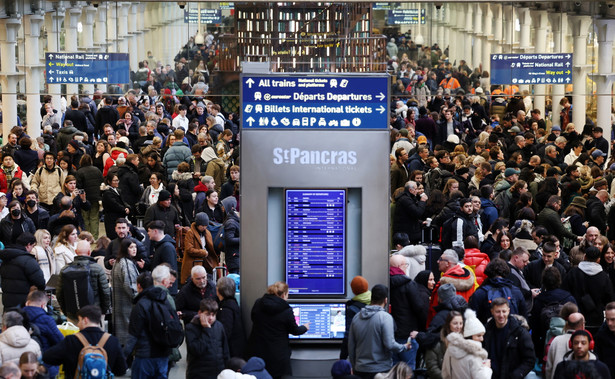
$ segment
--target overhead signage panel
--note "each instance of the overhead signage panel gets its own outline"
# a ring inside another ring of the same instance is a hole
[[[221,24],[221,9],[201,9],[201,23],[206,24]],[[192,8],[190,9],[184,9],[184,23],[198,23],[198,9]],[[226,4],[231,4],[230,2]]]
[[[567,84],[572,83],[572,64],[573,54],[567,53],[562,53],[558,54],[491,54],[491,84]]]
[[[392,9],[388,11],[388,25],[405,25],[420,24],[418,23],[425,24],[426,22],[426,9]]]
[[[285,76],[274,75],[264,76],[247,76],[242,76],[242,90],[243,128],[260,129],[338,129],[357,130],[361,129],[380,130],[388,128],[388,98],[389,78],[385,76]]]
[[[123,84],[130,83],[130,69],[129,54],[119,53],[60,53],[48,52],[45,54],[46,58],[45,70],[46,82],[50,84]]]

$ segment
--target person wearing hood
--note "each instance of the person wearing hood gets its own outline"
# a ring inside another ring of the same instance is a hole
[[[150,256],[154,255],[151,260],[151,267],[156,267],[163,263],[168,263],[171,269],[177,271],[178,271],[176,254],[175,241],[171,236],[165,233],[165,223],[159,220],[155,220],[147,224],[147,231],[150,241]],[[176,280],[169,289],[170,294],[174,296],[178,293],[178,283]]]
[[[5,309],[24,304],[31,287],[34,286],[41,290],[45,290],[45,282],[43,273],[37,262],[35,257],[30,253],[36,244],[36,239],[31,233],[26,232],[19,235],[14,245],[9,245],[4,249],[0,251],[0,258],[2,261],[0,268],[0,273],[3,283],[3,289],[2,302]],[[7,244],[7,239],[2,241]]]
[[[309,328],[309,322],[301,326],[297,325],[291,306],[287,303],[288,295],[288,285],[284,282],[278,281],[268,287],[267,293],[255,301],[251,314],[253,325],[248,344],[248,356],[262,358],[265,362],[267,370],[273,378],[280,378],[285,375],[292,375],[291,362],[291,352],[288,334],[299,335],[305,334]]]
[[[420,298],[418,284],[404,273],[408,266],[407,258],[398,254],[393,254],[390,259],[390,267],[389,271],[390,279],[390,286],[391,290],[390,294],[391,314],[395,322],[395,341],[401,344],[407,342],[411,331],[415,330],[424,331],[426,322],[428,305],[428,299]],[[401,361],[407,363],[410,367],[414,369],[416,362],[416,355],[418,344],[412,339],[413,348],[407,351],[404,351],[394,356],[394,362]]]
[[[2,332],[0,335],[0,360],[3,365],[10,362],[18,364],[22,354],[26,352],[33,352],[39,359],[41,356],[41,350],[39,345],[30,335],[28,331],[23,324],[23,316],[18,312],[15,311],[5,312],[2,318]]]
[[[427,252],[424,246],[420,245],[410,245],[409,241],[401,247],[396,253],[406,258],[407,268],[404,273],[412,280],[414,280],[417,274],[421,271],[425,270],[426,256]],[[399,234],[403,235],[403,233],[397,233],[392,237],[395,238]],[[408,240],[407,235],[404,239]]]
[[[215,184],[215,189],[218,193],[220,191],[222,183],[226,182],[225,181],[225,165],[223,160],[217,156],[215,151],[213,147],[209,146],[202,150],[201,156],[207,165],[205,175],[213,177]]]
[[[150,336],[149,327],[152,317],[150,314],[154,302],[160,302],[166,305],[167,308],[172,309],[172,305],[169,301],[167,291],[159,286],[154,286],[152,276],[148,271],[139,275],[137,279],[137,289],[138,293],[133,301],[134,305],[130,315],[129,332],[128,341],[123,350],[126,357],[130,356],[134,354],[134,359],[131,370],[132,376],[136,378],[147,377],[151,377],[166,378],[168,370],[168,358],[171,352],[171,348],[163,347],[153,342]]]
[[[370,305],[364,307],[354,319],[350,326],[348,343],[349,359],[355,374],[361,377],[372,377],[377,373],[388,371],[393,367],[393,355],[398,354],[411,349],[411,343],[401,344],[396,342],[394,332],[394,319],[384,309],[388,302],[388,287],[378,284],[373,287]]]
[[[8,245],[16,243],[17,238],[22,234],[27,232],[33,235],[36,231],[35,226],[31,219],[27,217],[25,213],[23,212],[21,203],[17,200],[13,200],[8,205],[9,215],[4,218],[0,221],[0,240],[4,243]]]
[[[464,315],[464,324],[463,333],[451,333],[446,337],[448,344],[446,352],[443,360],[442,375],[443,379],[461,378],[478,379],[490,379],[492,375],[487,351],[482,347],[482,343],[485,332],[485,327],[476,317],[475,311],[467,309]]]
[[[591,246],[585,249],[585,256],[584,261],[579,263],[578,267],[572,268],[565,276],[561,288],[571,293],[579,306],[579,310],[586,318],[586,328],[591,332],[595,333],[603,323],[604,319],[604,310],[606,305],[615,299],[612,283],[608,275],[602,268],[599,262],[600,258],[600,250],[596,247]]]
[[[511,280],[505,279],[510,273],[510,269],[506,261],[496,258],[487,265],[484,272],[487,278],[479,288],[475,292],[469,300],[469,307],[476,311],[478,319],[485,324],[490,316],[490,311],[489,307],[493,300],[492,293],[505,293],[510,294],[508,299],[510,312],[527,318],[528,313],[524,298],[520,289],[514,286]]]
[[[240,262],[240,234],[241,230],[240,221],[240,215],[237,209],[237,201],[234,197],[230,196],[221,201],[225,212],[226,212],[226,217],[223,224],[224,224],[225,256],[225,261],[229,273],[239,274]]]
[[[195,220],[191,225],[190,230],[184,235],[184,254],[180,278],[180,283],[185,283],[187,279],[191,276],[191,269],[196,265],[202,265],[211,276],[214,268],[219,265],[219,258],[214,249],[212,237],[210,231],[206,228],[209,224],[209,218],[206,213],[201,212],[196,215]]]
[[[219,308],[217,302],[212,299],[205,299],[200,302],[198,314],[186,326],[186,332],[187,365],[186,378],[197,378],[212,379],[217,378],[218,374],[224,369],[226,363],[230,358],[229,348],[223,324],[215,319]]]
[[[398,53],[398,49],[397,45],[395,41],[395,38],[391,38],[389,42],[388,42],[386,46],[387,54],[389,57],[390,58],[396,57]]]
[[[369,285],[367,280],[361,276],[355,276],[352,280],[350,284],[354,297],[346,302],[345,325],[345,333],[340,353],[340,359],[345,360],[348,358],[348,337],[351,323],[355,315],[359,313],[365,306],[370,304],[371,300],[371,291],[369,291]]]

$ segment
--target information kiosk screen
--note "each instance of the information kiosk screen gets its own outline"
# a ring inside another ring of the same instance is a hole
[[[292,308],[296,323],[302,325],[309,322],[309,331],[300,336],[289,335],[291,339],[298,339],[302,340],[311,339],[316,340],[343,339],[345,330],[345,303],[297,303],[289,302]]]
[[[285,194],[286,234],[286,278],[290,295],[345,295],[346,287],[345,273],[346,201],[346,190],[331,190],[310,189],[292,190],[288,189]]]

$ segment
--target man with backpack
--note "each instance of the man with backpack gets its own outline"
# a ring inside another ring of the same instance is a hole
[[[56,157],[54,153],[50,152],[46,152],[44,155],[44,165],[35,171],[35,173],[30,182],[31,187],[30,189],[37,192],[39,197],[39,205],[48,211],[52,209],[55,196],[62,190],[66,175],[55,163]]]
[[[137,279],[137,288],[138,294],[135,298],[135,305],[131,311],[129,329],[129,338],[124,350],[126,356],[134,355],[132,369],[132,378],[167,378],[169,356],[173,348],[179,347],[183,341],[184,333],[179,318],[169,302],[167,291],[158,286],[154,286],[151,274],[143,273]]]
[[[107,277],[103,268],[97,264],[95,259],[90,257],[91,253],[91,247],[88,241],[82,240],[77,243],[75,251],[77,255],[72,263],[66,266],[61,270],[59,284],[56,290],[58,301],[62,310],[70,320],[77,320],[78,310],[87,305],[96,305],[105,313],[110,309],[111,303],[111,291]]]
[[[88,305],[81,308],[77,313],[79,333],[68,336],[58,344],[50,348],[43,353],[43,360],[46,364],[55,365],[63,365],[66,378],[85,377],[82,375],[74,376],[78,369],[85,367],[94,367],[98,369],[100,378],[106,378],[109,370],[116,376],[121,376],[125,374],[127,368],[125,359],[118,339],[106,333],[100,328],[101,310],[97,305]],[[97,354],[101,355],[105,360],[104,364],[101,358]],[[105,368],[101,373],[103,363]],[[90,355],[84,353],[89,350]]]

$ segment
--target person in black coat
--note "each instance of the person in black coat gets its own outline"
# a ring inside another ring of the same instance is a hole
[[[204,267],[196,264],[191,271],[191,278],[181,289],[176,298],[176,308],[185,324],[190,322],[198,312],[200,306],[200,302],[205,299],[217,299],[216,288],[216,284],[207,278],[207,273]]]
[[[0,240],[6,245],[15,243],[18,237],[25,232],[33,234],[35,233],[36,229],[33,222],[24,213],[21,208],[21,203],[17,200],[13,200],[8,205],[9,214],[0,221]]]
[[[25,137],[19,140],[20,149],[15,150],[14,157],[15,162],[22,170],[25,173],[29,176],[33,174],[37,168],[38,163],[39,159],[38,156],[38,152],[31,149],[32,141],[29,137]]]
[[[223,277],[217,280],[216,291],[219,302],[219,310],[217,316],[218,321],[223,325],[228,343],[230,354],[233,357],[244,357],[245,353],[246,337],[240,308],[235,297],[236,285],[234,280],[228,277]]]
[[[606,321],[594,336],[595,340],[595,347],[594,352],[597,356],[598,359],[607,365],[611,373],[612,379],[615,375],[615,360],[612,358],[615,354],[615,304],[611,303],[606,306],[605,314],[606,316]]]
[[[74,335],[70,335],[59,343],[51,347],[43,353],[43,360],[46,364],[57,365],[63,364],[67,379],[74,377],[78,364],[79,354],[83,346],[80,340]],[[101,309],[94,305],[88,305],[80,309],[77,314],[80,322],[80,332],[90,344],[96,345],[104,335],[104,331],[99,327],[101,318]],[[110,336],[103,347],[107,355],[107,365],[116,377],[124,375],[127,369],[126,361],[123,354],[119,341],[115,336]]]
[[[169,268],[178,272],[177,255],[175,244],[176,244],[175,240],[169,235],[164,233],[165,224],[161,221],[157,220],[149,223],[146,227],[150,242],[150,256],[152,269],[154,269],[161,264],[168,264]],[[178,282],[174,281],[171,287],[168,288],[170,294],[174,296],[177,295],[178,289]]]
[[[215,300],[210,299],[206,299],[201,301],[198,315],[194,317],[190,323],[186,325],[186,335],[187,363],[186,378],[216,379],[218,375],[225,367],[226,362],[230,359],[228,342],[224,327],[222,323],[216,320],[216,313],[218,310],[218,305]]]
[[[597,227],[602,235],[606,235],[607,223],[607,217],[606,210],[604,205],[608,200],[608,192],[605,190],[600,190],[595,196],[591,196],[586,200],[587,207],[585,213],[586,219],[590,226],[594,226]]]
[[[227,214],[226,220],[224,222],[225,255],[225,259],[227,267],[229,273],[235,273],[239,274],[240,258],[240,216],[238,212],[236,212],[237,204],[237,200],[232,196],[222,200],[222,202]]]
[[[515,378],[523,378],[531,371],[534,366],[535,359],[534,352],[534,347],[529,333],[521,322],[514,316],[510,314],[510,308],[506,299],[502,298],[493,299],[491,310],[493,318],[487,323],[483,346],[487,350],[493,372],[492,378],[496,379]]]
[[[615,295],[611,281],[607,273],[603,271],[599,263],[600,255],[599,249],[595,247],[590,247],[585,250],[585,259],[578,266],[571,269],[564,278],[561,288],[571,293],[579,306],[579,312],[583,313],[586,319],[586,328],[592,332],[596,332],[603,323],[604,319],[604,309],[607,304],[615,299]]]
[[[256,356],[261,358],[265,361],[267,370],[273,378],[280,378],[285,375],[292,375],[290,360],[291,352],[288,335],[302,335],[308,331],[309,323],[300,326],[296,323],[292,308],[287,302],[288,296],[288,285],[283,282],[276,282],[268,287],[267,292],[264,296],[256,300],[251,312],[253,327],[248,344],[249,356]]]
[[[86,133],[88,132],[87,121],[85,114],[79,110],[79,100],[72,100],[70,105],[71,109],[67,110],[65,114],[64,120],[69,120],[73,122],[73,126],[81,132]]]
[[[568,302],[576,303],[574,297],[567,291],[560,289],[562,275],[556,267],[552,266],[545,269],[542,278],[542,287],[543,291],[535,297],[530,317],[528,321],[532,330],[532,339],[537,353],[542,354],[545,341],[545,334],[549,327],[542,319],[541,314],[544,308],[556,304],[564,304]]]
[[[3,288],[2,302],[5,310],[12,307],[25,304],[26,299],[31,287],[34,286],[41,290],[45,289],[45,281],[43,273],[35,258],[30,252],[36,244],[36,238],[30,233],[22,233],[17,239],[14,245],[11,245],[3,250],[0,250],[0,258],[2,261],[0,268],[0,276],[2,279],[2,290]]]
[[[566,275],[566,270],[560,263],[555,260],[556,256],[556,246],[552,243],[549,242],[544,244],[542,251],[542,259],[535,260],[529,263],[523,270],[523,274],[530,288],[541,288],[542,276],[546,267],[551,266],[557,268],[562,278]]]
[[[126,161],[118,170],[119,186],[124,202],[128,204],[136,205],[139,201],[143,192],[143,189],[139,180],[139,176],[137,168],[139,164],[139,157],[135,154],[129,154],[126,159]]]
[[[393,233],[407,233],[411,244],[415,244],[421,242],[421,218],[425,210],[427,197],[424,193],[419,196],[417,182],[410,181],[405,184],[404,191],[396,198],[395,205],[395,210],[393,224]]]
[[[119,177],[115,174],[108,174],[106,180],[108,187],[102,194],[102,203],[103,207],[105,231],[108,238],[113,239],[117,238],[114,228],[115,228],[115,223],[118,218],[125,218],[130,212],[130,208],[124,201],[121,193],[118,187],[119,185]]]
[[[158,220],[163,221],[165,226],[165,233],[171,235],[175,234],[175,225],[181,225],[181,223],[177,209],[171,205],[171,193],[166,190],[162,190],[159,194],[158,200],[156,204],[154,204],[147,208],[144,218],[144,225],[148,225],[151,221]]]

